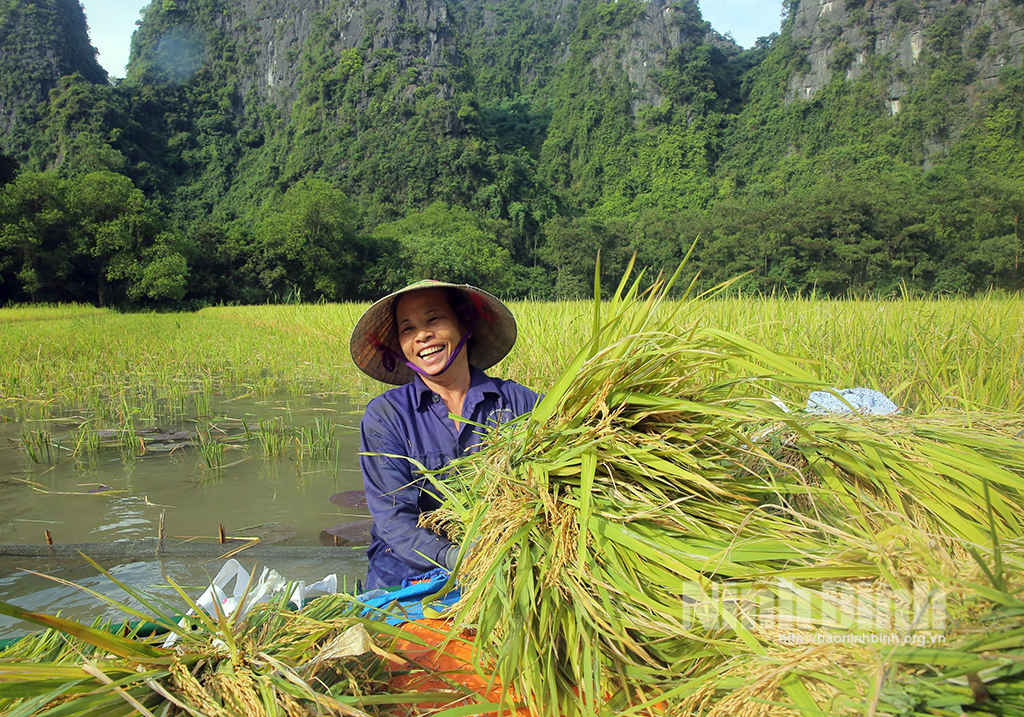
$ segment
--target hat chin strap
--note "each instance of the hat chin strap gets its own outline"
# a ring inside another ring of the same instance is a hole
[[[446,363],[439,372],[432,374],[427,373],[390,348],[382,344],[375,346],[382,354],[382,364],[386,371],[393,372],[399,360],[420,376],[426,379],[434,379],[444,374],[452,365],[465,346],[472,334],[472,330],[467,330],[460,340]]]

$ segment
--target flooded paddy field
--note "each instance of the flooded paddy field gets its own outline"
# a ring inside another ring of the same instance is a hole
[[[365,550],[344,542],[328,561],[312,555],[325,548],[320,535],[327,527],[363,520],[359,507],[331,504],[331,495],[359,489],[357,425],[365,402],[388,387],[359,374],[348,354],[348,338],[365,304],[210,307],[194,313],[126,314],[90,307],[61,306],[0,309],[0,545],[45,546],[47,530],[56,546],[155,540],[163,516],[165,537],[216,541],[220,525],[229,537],[260,538],[260,544],[311,549],[309,558],[238,557],[247,569],[269,565],[289,579],[318,580],[331,571],[350,583],[365,576]],[[971,299],[841,301],[803,298],[736,297],[701,303],[697,323],[731,332],[795,358],[832,387],[865,386],[882,391],[909,414],[949,414],[953,420],[978,421],[991,412],[1019,416],[1024,409],[1024,302],[1014,295]],[[520,335],[512,353],[490,372],[544,392],[586,338],[592,314],[587,302],[513,302]],[[84,559],[0,557],[0,600],[86,621],[98,616],[124,619],[94,597],[26,571],[45,573],[123,599],[125,595]],[[223,563],[209,556],[97,561],[130,585],[170,596],[168,577],[198,595]],[[0,617],[0,639],[26,629]],[[789,405],[802,406],[807,392],[781,395]]]
[[[362,490],[357,456],[359,411],[345,396],[281,396],[262,398],[214,396],[201,415],[140,418],[121,425],[77,414],[0,422],[0,546],[43,546],[51,539],[56,557],[0,556],[0,599],[37,611],[62,614],[86,622],[96,617],[123,618],[91,595],[36,574],[51,575],[122,600],[126,595],[78,554],[67,556],[61,545],[91,543],[108,551],[98,562],[128,585],[178,600],[165,578],[169,577],[198,595],[223,563],[217,556],[238,548],[241,537],[260,547],[290,546],[287,556],[275,558],[272,551],[250,559],[244,549],[236,556],[248,570],[270,566],[289,579],[315,581],[332,572],[350,586],[365,576],[365,541],[340,539],[335,550],[324,549],[336,541],[322,531],[340,524],[367,525],[366,508],[328,500],[336,494]],[[215,545],[212,554],[190,555],[187,548],[146,559],[109,557],[109,552],[159,538],[161,530],[168,545],[190,540]],[[0,617],[0,639],[31,629]],[[218,546],[221,528],[230,543]],[[294,549],[309,546],[308,557]]]

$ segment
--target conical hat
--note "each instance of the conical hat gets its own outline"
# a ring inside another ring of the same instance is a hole
[[[413,291],[438,288],[456,289],[466,295],[474,309],[473,334],[473,347],[469,357],[470,364],[482,370],[490,368],[506,356],[515,343],[517,332],[515,319],[505,304],[491,294],[470,285],[423,280],[387,295],[370,306],[357,322],[350,340],[350,352],[355,363],[366,374],[378,380],[395,385],[403,385],[412,381],[416,374],[401,361],[391,370],[385,366],[385,347],[401,357],[402,353],[394,320],[394,307],[399,296]]]

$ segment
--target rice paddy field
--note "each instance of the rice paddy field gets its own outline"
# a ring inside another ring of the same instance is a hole
[[[0,655],[0,709],[26,714],[236,714],[407,714],[429,709],[450,717],[481,712],[550,715],[1024,715],[1024,305],[1018,297],[882,301],[717,297],[682,303],[623,284],[612,302],[512,303],[521,334],[513,352],[491,372],[547,394],[532,416],[499,433],[485,449],[454,464],[432,526],[468,546],[457,573],[464,593],[441,640],[473,645],[467,670],[479,675],[488,689],[468,692],[459,678],[409,657],[410,635],[367,617],[350,597],[324,598],[295,614],[279,603],[236,623],[219,616],[204,621],[176,652],[117,638],[6,605],[0,613],[52,629]],[[117,487],[137,494],[152,430],[182,429],[192,437],[175,455],[191,460],[178,492],[160,494],[160,503],[225,503],[208,492],[222,486],[267,497],[346,490],[357,473],[353,432],[362,406],[385,387],[361,376],[348,357],[349,332],[366,305],[214,307],[190,314],[119,314],[76,305],[0,309],[0,431],[10,460],[0,466],[0,536],[18,519],[17,496],[100,480],[96,465],[118,466]],[[877,388],[902,409],[881,420],[815,416],[801,412],[812,389],[857,387]],[[124,585],[134,615],[173,625],[137,587]],[[394,663],[406,678],[433,677],[431,692],[395,692]],[[374,648],[343,652],[337,642],[358,628]],[[164,570],[170,596],[186,575]],[[298,515],[314,516],[319,508],[298,501]],[[76,619],[113,618],[85,610]]]
[[[189,414],[215,396],[341,394],[360,405],[387,387],[362,376],[348,356],[350,330],[366,306],[354,304],[208,308],[191,314],[119,314],[81,305],[0,309],[0,337],[4,356],[0,366],[0,406],[5,420],[25,421],[73,411],[124,422],[170,413]],[[756,298],[724,298],[700,303],[686,322],[726,330],[802,362],[826,384],[841,387],[863,386],[881,390],[899,405],[916,413],[953,412],[1021,412],[1024,404],[1024,303],[1018,297],[964,300],[868,301]],[[519,339],[511,354],[492,372],[543,391],[589,335],[591,302],[512,302],[519,326]]]

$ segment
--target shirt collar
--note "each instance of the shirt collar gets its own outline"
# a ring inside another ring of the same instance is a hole
[[[470,365],[471,382],[466,398],[468,403],[471,396],[482,393],[487,394],[500,395],[500,390],[495,380],[476,367]],[[416,374],[414,378],[414,394],[417,398],[416,406],[419,411],[425,411],[432,402],[433,392],[424,382],[421,376]]]

